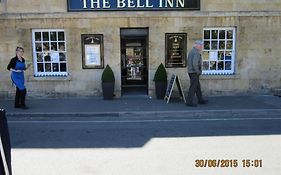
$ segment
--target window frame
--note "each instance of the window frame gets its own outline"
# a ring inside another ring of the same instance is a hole
[[[63,76],[64,77],[68,76],[68,65],[67,50],[66,43],[67,43],[65,31],[64,29],[32,29],[32,50],[34,70],[34,76],[37,77],[59,77]],[[51,72],[46,72],[44,64],[45,66],[46,61],[43,58],[42,62],[44,71],[39,73],[38,68],[38,63],[42,63],[37,61],[37,53],[44,53],[43,44],[44,46],[44,42],[49,44],[49,51],[45,51],[51,54],[51,49],[52,43],[56,43],[57,50],[53,52],[62,53],[63,53],[65,57],[65,61],[63,61],[59,60],[58,62],[54,62],[50,57],[50,61],[46,63],[50,63],[51,67]],[[41,43],[42,50],[37,52],[36,47],[36,43]],[[56,32],[56,40],[52,40],[50,33],[52,32]],[[53,63],[57,63],[58,68],[56,68],[60,71],[54,72],[53,69]],[[35,34],[37,33],[40,32],[41,36],[40,41],[36,41],[36,37]],[[59,32],[63,32],[64,36],[64,40],[59,40]],[[59,65],[63,63],[65,63],[65,71],[60,72],[61,67]],[[43,32],[48,32],[48,40],[44,40]],[[59,48],[59,43],[63,43],[65,44],[61,46],[64,46],[64,50],[60,51]]]
[[[203,30],[203,35],[202,39],[203,43],[202,58],[202,74],[205,75],[234,75],[235,73],[236,53],[236,35],[237,31],[236,27],[204,27]],[[216,70],[211,70],[211,66],[210,62],[211,62],[209,54],[208,53],[209,58],[208,61],[204,59],[204,53],[214,51],[216,55],[217,54],[218,54],[218,58],[216,61]],[[227,62],[225,58],[226,56],[225,52],[231,52],[231,59],[228,61],[231,61],[231,67],[230,71],[225,69],[226,65],[226,61]],[[212,41],[217,41],[217,49],[212,49],[211,46]],[[205,39],[204,31],[210,31],[210,34],[209,39]],[[227,49],[227,41],[232,41],[232,49]],[[209,62],[209,70],[204,70],[204,62]],[[223,70],[219,70],[218,62],[224,62],[223,66],[224,68]],[[227,36],[227,31],[231,31],[230,30],[232,31],[232,39],[228,39]],[[225,42],[224,49],[220,49],[220,41],[221,41],[224,40]],[[217,36],[217,38],[212,38],[212,31],[218,31]],[[225,38],[220,38],[220,31],[225,31]],[[224,59],[220,61],[219,58],[219,52],[223,52],[223,55]],[[210,42],[209,49],[205,49],[205,41]]]

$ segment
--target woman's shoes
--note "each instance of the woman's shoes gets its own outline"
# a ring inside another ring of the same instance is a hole
[[[29,109],[29,107],[25,105],[16,105],[13,107],[17,108],[26,109],[24,110]]]

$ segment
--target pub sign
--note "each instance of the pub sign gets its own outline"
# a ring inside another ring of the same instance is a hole
[[[151,11],[160,10],[200,10],[200,0],[68,0],[68,11],[136,11],[153,10]]]

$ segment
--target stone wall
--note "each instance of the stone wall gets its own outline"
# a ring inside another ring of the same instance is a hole
[[[47,13],[62,12],[66,12],[67,10],[67,0],[19,0],[6,0],[7,8],[7,13]]]
[[[201,10],[204,11],[251,11],[281,11],[281,1],[279,0],[201,0]]]
[[[15,91],[11,86],[10,77],[10,73],[6,70],[6,66],[10,58],[14,56],[15,52],[15,47],[20,44],[24,46],[25,50],[25,57],[32,60],[32,44],[31,37],[32,29],[36,29],[41,28],[46,29],[50,28],[65,29],[67,43],[68,63],[69,77],[65,78],[34,78],[32,69],[26,71],[27,85],[29,96],[41,97],[46,96],[70,95],[75,96],[92,96],[101,94],[101,83],[100,79],[102,70],[98,69],[82,69],[81,46],[81,34],[94,33],[104,35],[104,51],[105,65],[110,64],[115,74],[116,80],[115,92],[119,97],[121,88],[120,53],[120,28],[133,27],[149,27],[149,94],[154,96],[154,83],[152,80],[157,67],[161,63],[165,63],[165,33],[174,32],[183,32],[187,33],[187,51],[191,49],[195,40],[202,38],[202,32],[204,27],[237,27],[237,36],[236,71],[235,75],[223,76],[206,75],[202,77],[202,85],[204,92],[209,95],[226,94],[269,93],[271,89],[281,86],[281,52],[280,48],[281,40],[281,16],[227,16],[223,17],[213,16],[189,16],[184,14],[173,17],[166,16],[142,17],[104,17],[94,18],[90,17],[82,18],[78,14],[76,18],[61,14],[61,16],[38,17],[37,15],[10,19],[0,19],[1,24],[0,29],[0,60],[1,90],[2,96],[11,94]],[[169,78],[174,73],[180,76],[181,81],[183,85],[183,89],[187,90],[189,83],[187,80],[186,68],[167,68]]]
[[[281,36],[281,0],[258,0],[254,2],[250,0],[201,0],[201,11],[169,11],[145,12],[141,11],[135,12],[83,12],[67,13],[67,0],[59,1],[52,0],[48,1],[26,0],[19,1],[15,0],[2,0],[0,5],[0,97],[11,97],[15,91],[11,85],[10,74],[6,69],[7,62],[15,55],[15,46],[22,45],[25,49],[25,57],[32,61],[32,29],[64,29],[67,43],[68,67],[69,76],[65,78],[61,77],[51,77],[40,78],[34,77],[32,68],[26,71],[27,88],[30,96],[38,97],[53,96],[99,96],[101,92],[101,69],[82,69],[81,42],[81,34],[104,34],[104,55],[105,65],[109,63],[115,74],[116,80],[115,93],[120,97],[121,86],[120,53],[120,28],[141,27],[149,27],[149,95],[154,96],[154,87],[153,76],[159,64],[165,62],[165,33],[171,33],[182,32],[187,33],[187,51],[191,49],[195,40],[202,38],[203,27],[237,27],[235,75],[226,76],[212,75],[202,75],[202,86],[204,93],[210,95],[260,93],[269,93],[272,88],[280,88],[281,84]],[[188,89],[189,83],[186,72],[186,68],[167,69],[169,79],[174,72],[180,77],[184,90]]]

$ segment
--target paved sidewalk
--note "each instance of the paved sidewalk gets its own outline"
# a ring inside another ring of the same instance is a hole
[[[112,100],[105,100],[96,97],[92,98],[75,98],[53,99],[28,99],[27,103],[30,109],[26,110],[13,108],[13,100],[0,100],[0,108],[5,109],[8,117],[30,116],[35,117],[56,115],[57,116],[123,116],[144,116],[151,115],[163,117],[168,116],[186,115],[187,116],[208,116],[213,115],[218,117],[221,115],[254,115],[258,114],[274,116],[281,116],[281,98],[276,96],[270,96],[265,95],[261,96],[224,96],[208,97],[209,103],[205,105],[200,105],[196,107],[187,107],[181,99],[171,99],[168,104],[163,100],[152,99],[147,96],[131,97],[123,97]]]

